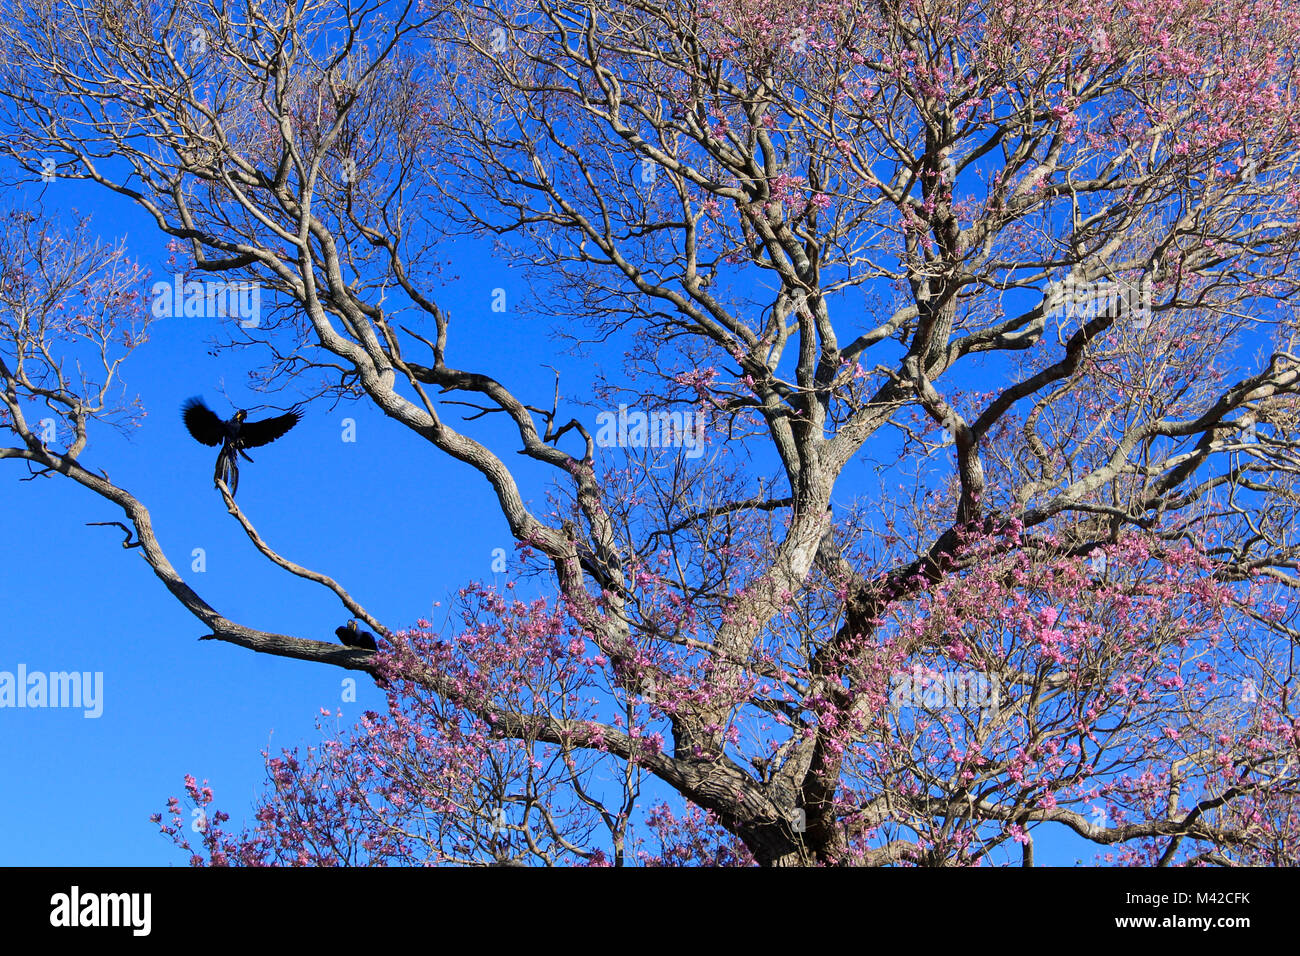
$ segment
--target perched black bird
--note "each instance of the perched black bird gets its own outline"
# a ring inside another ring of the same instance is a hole
[[[375,637],[371,632],[359,630],[355,619],[350,619],[346,626],[337,628],[335,632],[339,639],[345,646],[373,650],[378,650]]]
[[[253,461],[243,449],[268,444],[285,434],[301,420],[297,411],[256,422],[246,422],[246,410],[239,409],[229,421],[223,421],[207,407],[200,397],[188,399],[182,406],[183,419],[188,430],[195,439],[207,446],[221,446],[214,474],[214,483],[224,479],[234,497],[238,484],[238,455],[249,461]]]

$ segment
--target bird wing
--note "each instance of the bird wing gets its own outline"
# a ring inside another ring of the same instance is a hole
[[[351,631],[346,627],[340,627],[335,629],[335,634],[344,645],[351,646],[353,635]]]
[[[298,423],[301,417],[297,411],[291,411],[283,415],[256,422],[246,422],[240,427],[239,436],[243,447],[258,447],[269,443],[281,437]]]
[[[183,420],[189,432],[196,440],[205,445],[214,446],[221,444],[228,434],[225,424],[219,417],[206,406],[201,398],[195,397],[187,400],[182,406]]]

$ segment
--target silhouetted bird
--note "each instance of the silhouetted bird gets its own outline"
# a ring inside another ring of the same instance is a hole
[[[246,422],[246,410],[239,409],[229,421],[223,421],[207,407],[200,397],[188,399],[182,406],[184,422],[191,435],[205,446],[221,446],[214,474],[214,483],[224,479],[234,497],[238,484],[238,456],[242,455],[246,461],[253,462],[243,449],[268,444],[282,436],[301,420],[297,411],[256,422]]]
[[[339,639],[345,646],[373,650],[378,650],[375,637],[371,632],[359,630],[356,620],[348,620],[347,626],[337,628],[335,632]]]

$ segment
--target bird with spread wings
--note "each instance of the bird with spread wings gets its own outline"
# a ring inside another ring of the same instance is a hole
[[[233,498],[238,488],[238,457],[242,456],[246,461],[253,462],[244,449],[266,445],[283,436],[301,420],[300,414],[293,410],[285,414],[255,422],[248,422],[246,410],[239,409],[231,419],[224,421],[208,408],[200,397],[188,399],[182,406],[183,419],[187,429],[196,440],[207,446],[221,446],[214,474],[214,483],[225,480]]]

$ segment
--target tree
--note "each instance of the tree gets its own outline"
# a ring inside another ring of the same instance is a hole
[[[389,712],[305,763],[276,763],[260,831],[208,848],[231,859],[274,859],[301,795],[322,784],[343,796],[310,832],[365,840],[308,859],[496,859],[503,843],[482,838],[483,808],[507,808],[516,849],[546,861],[633,860],[641,780],[671,787],[689,809],[646,818],[666,840],[660,858],[763,863],[976,863],[1011,843],[1032,863],[1033,828],[1056,822],[1129,862],[1294,862],[1297,728],[1292,683],[1296,476],[1297,43],[1300,15],[1286,3],[1234,0],[1218,8],[1006,2],[487,2],[442,6],[166,2],[134,10],[39,1],[7,9],[3,151],[31,173],[88,180],[137,202],[203,271],[260,284],[272,315],[232,343],[268,349],[263,384],[296,388],[309,400],[358,392],[421,440],[478,471],[554,601],[523,609],[468,591],[471,627],[440,643],[427,626],[383,628],[338,583],[280,558],[227,496],[227,506],[272,561],[333,588],[348,610],[389,640],[380,657],[231,622],[188,588],[153,539],[143,503],[35,438],[18,413],[32,388],[4,367],[14,456],[71,477],[123,507],[155,572],[216,639],[269,653],[372,671],[395,685]],[[468,345],[434,293],[439,241],[488,236],[532,277],[534,312],[552,315],[577,347],[624,358],[590,383],[595,418],[510,388],[511,368],[459,368]],[[520,493],[518,471],[537,464],[554,477],[554,511],[537,514]],[[456,805],[466,816],[411,829],[405,814]],[[484,437],[501,415],[516,435],[511,462]],[[593,793],[585,775],[610,762],[622,770],[611,792]],[[345,768],[378,753],[386,772],[349,781]],[[66,416],[96,417],[65,384]]]

